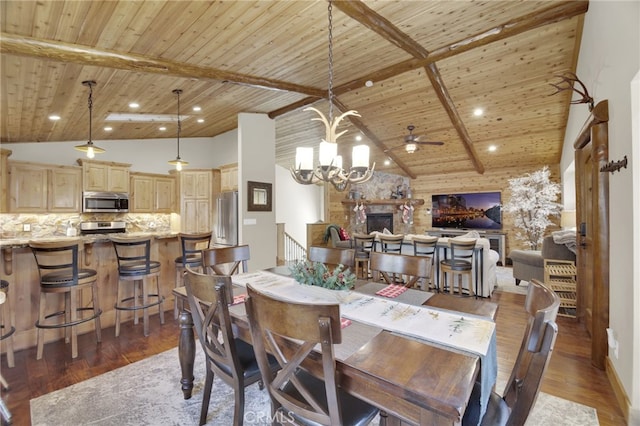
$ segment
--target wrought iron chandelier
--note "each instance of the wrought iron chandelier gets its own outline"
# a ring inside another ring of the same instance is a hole
[[[298,183],[307,185],[322,182],[330,182],[337,191],[344,191],[351,184],[362,183],[367,181],[372,177],[375,166],[375,162],[369,169],[369,146],[365,145],[354,146],[352,153],[352,164],[350,169],[344,169],[342,165],[342,156],[337,155],[337,138],[348,131],[346,130],[336,133],[337,128],[342,119],[348,116],[361,116],[354,110],[347,111],[334,119],[333,114],[333,48],[332,25],[332,2],[329,0],[328,9],[329,73],[328,95],[329,107],[329,113],[328,120],[318,109],[311,107],[305,108],[304,111],[314,111],[321,117],[311,119],[322,121],[326,128],[326,137],[319,143],[319,164],[314,168],[313,147],[297,147],[295,165],[290,169],[293,179]]]
[[[180,95],[183,91],[180,89],[175,89],[171,92],[177,95],[177,107],[178,105],[177,114],[177,155],[176,159],[168,161],[169,164],[174,165],[177,171],[181,171],[184,166],[188,165],[188,162],[181,159],[180,154],[180,134],[181,130],[180,109]]]
[[[100,154],[105,152],[105,150],[99,147],[94,145],[92,139],[92,112],[93,102],[92,95],[93,91],[92,89],[96,84],[96,82],[92,80],[82,81],[83,85],[89,87],[88,105],[89,113],[89,138],[87,143],[80,145],[75,146],[74,148],[79,151],[86,152],[87,158],[94,158],[96,154]]]

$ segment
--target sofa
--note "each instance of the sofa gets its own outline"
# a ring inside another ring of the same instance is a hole
[[[508,256],[511,260],[513,265],[513,275],[517,286],[522,281],[530,281],[534,279],[544,282],[544,259],[569,260],[575,262],[576,258],[576,254],[568,248],[566,244],[554,242],[554,234],[544,237],[541,250],[512,250]]]

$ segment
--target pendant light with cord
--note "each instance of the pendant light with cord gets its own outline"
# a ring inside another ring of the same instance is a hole
[[[177,103],[178,107],[177,114],[177,155],[176,159],[168,161],[169,164],[174,165],[177,171],[181,171],[183,167],[189,164],[188,162],[181,159],[180,154],[180,134],[181,130],[180,109],[180,95],[183,91],[180,89],[175,89],[171,92],[177,95]]]
[[[89,87],[88,105],[89,113],[89,138],[87,143],[80,145],[75,146],[74,148],[79,151],[86,152],[87,157],[91,159],[95,157],[95,154],[100,154],[105,152],[105,150],[95,145],[92,140],[92,118],[93,98],[92,96],[93,92],[93,88],[96,84],[96,82],[92,80],[87,80],[82,82],[83,85]]]

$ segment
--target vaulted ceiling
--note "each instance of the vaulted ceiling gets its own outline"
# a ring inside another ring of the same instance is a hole
[[[316,146],[326,130],[305,107],[312,106],[327,114],[328,58],[328,1],[51,1],[1,1],[1,142],[85,141],[88,136],[87,88],[81,81],[93,79],[93,140],[171,138],[175,135],[176,98],[171,90],[181,88],[182,137],[210,137],[235,129],[239,112],[266,113],[276,121],[276,159],[285,168],[293,164],[296,146]],[[370,145],[375,168],[412,177],[472,170],[483,173],[486,169],[559,163],[572,92],[555,90],[550,84],[559,82],[559,76],[575,70],[586,1],[393,1],[333,1],[333,58],[334,116],[353,108],[361,117],[345,117],[339,130],[349,130],[337,141],[348,165],[356,134]],[[410,123],[422,140],[443,141],[443,146],[424,145],[411,155],[401,147]],[[166,114],[169,118],[152,121],[106,121],[111,113]],[[133,112],[127,105],[134,100],[141,106]],[[473,116],[475,107],[484,109],[483,116]],[[48,120],[51,113],[61,116],[59,121]]]

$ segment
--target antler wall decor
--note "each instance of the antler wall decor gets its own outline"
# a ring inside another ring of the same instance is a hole
[[[594,107],[594,99],[590,96],[586,87],[579,79],[576,74],[567,71],[566,75],[556,75],[556,77],[560,78],[562,81],[556,84],[550,83],[550,85],[557,89],[552,95],[559,93],[563,91],[570,90],[575,92],[582,96],[582,99],[572,100],[570,104],[578,104],[585,103],[589,105],[589,111],[592,111]],[[575,87],[575,83],[578,83],[582,90],[580,90]]]
[[[600,172],[609,172],[614,173],[615,171],[619,171],[622,167],[626,168],[627,166],[627,156],[625,155],[623,159],[624,160],[616,161],[612,161],[608,163],[600,168]]]

